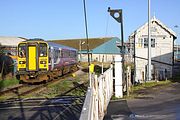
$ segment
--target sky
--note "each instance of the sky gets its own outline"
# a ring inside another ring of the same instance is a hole
[[[85,25],[84,21],[83,0],[0,0],[0,36],[14,36],[28,38],[41,38],[46,40],[67,39],[72,39],[85,38],[86,36]],[[111,7],[111,9],[122,9],[123,11],[124,40],[127,41],[129,35],[134,31],[147,22],[148,18],[148,0],[86,0],[87,19],[88,25],[88,34],[89,38],[104,37],[120,37],[120,24],[111,17],[107,11],[108,7]],[[180,0],[151,0],[151,16],[154,16],[167,26],[176,32],[180,37]],[[178,28],[173,27],[176,25],[179,26]],[[177,42],[180,43],[180,38]]]

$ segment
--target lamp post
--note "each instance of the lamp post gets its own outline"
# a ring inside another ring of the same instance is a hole
[[[82,42],[80,39],[79,44],[79,53],[80,55],[79,60],[81,63],[82,56],[82,52],[81,54],[82,50],[82,45],[85,44],[85,41]]]
[[[123,22],[122,9],[110,9],[110,7],[108,7],[108,11],[113,18],[119,23],[120,23],[121,29],[121,42],[116,45],[120,48],[122,59],[122,81],[125,81],[124,66],[124,56],[125,50],[124,41],[123,26]],[[126,80],[126,85],[127,95],[129,92],[127,86],[127,82]]]

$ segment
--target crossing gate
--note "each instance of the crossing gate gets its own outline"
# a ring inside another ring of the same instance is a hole
[[[101,75],[97,78],[97,75],[90,73],[90,87],[88,89],[85,100],[81,114],[80,119],[81,120],[103,120],[105,113],[106,115],[107,107],[111,98],[113,94],[113,68],[111,64],[111,67]]]

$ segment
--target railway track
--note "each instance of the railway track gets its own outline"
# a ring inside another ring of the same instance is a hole
[[[78,120],[82,109],[85,97],[83,96],[78,97],[74,96],[63,96],[54,98],[47,99],[43,98],[29,99],[20,99],[12,101],[4,102],[0,102],[0,117],[2,117],[4,119],[10,119],[8,118],[15,119],[40,119],[38,118],[44,119],[41,117],[45,116],[44,120],[45,119],[58,120],[63,118],[64,119],[71,120],[73,117],[73,120]],[[6,114],[2,114],[4,110],[5,112],[6,110]],[[15,112],[17,114],[12,114],[13,111],[13,113]]]
[[[3,97],[3,96],[7,99],[5,100],[11,99],[15,99],[21,96],[23,96],[31,93],[35,91],[40,90],[40,88],[41,88],[45,85],[30,85],[22,84],[20,85],[19,85],[15,87],[5,90],[0,92],[0,96]]]
[[[19,89],[25,86],[21,84],[20,84],[14,87],[3,90],[0,92],[0,96],[1,96],[8,93],[13,91],[17,89]]]
[[[87,84],[87,82],[81,83],[76,82],[71,78],[73,77],[67,77],[70,75],[66,75],[57,80],[56,80],[49,82],[45,84],[37,85],[26,85],[19,85],[22,87],[17,87],[13,88],[8,92],[3,91],[2,95],[11,94],[12,96],[4,101],[0,102],[0,113],[5,110],[6,112],[6,115],[0,114],[0,117],[6,118],[9,119],[9,118],[16,119],[38,119],[42,117],[42,114],[46,119],[50,119],[55,120],[62,119],[72,120],[70,119],[74,118],[74,120],[78,120],[82,109],[85,97],[84,96],[85,94],[81,96],[73,96],[72,97],[71,92],[84,90],[86,93],[87,87],[86,89],[85,84]],[[44,89],[50,85],[57,84],[62,82],[63,83],[65,81],[72,81],[72,83],[74,87],[70,87],[69,89],[64,91],[57,96],[52,98],[45,97],[41,98],[34,98],[28,97],[30,98],[24,98],[23,96],[33,93],[32,95],[36,92],[40,92],[41,94],[41,91],[46,92]],[[23,90],[27,88],[25,87],[29,87],[29,89],[27,90]],[[12,111],[16,113],[16,114],[12,113]],[[83,76],[86,77],[88,76]]]
[[[54,80],[44,84],[35,85],[31,85],[21,84],[12,88],[5,90],[0,92],[0,96],[5,96],[5,100],[14,100],[20,97],[26,96],[26,95],[34,93],[40,93],[40,92],[45,90],[49,85],[52,85],[57,84],[62,81],[66,78],[70,76],[70,74],[68,74],[63,76],[59,79],[54,79]],[[77,88],[86,89],[85,87],[85,83],[86,85],[87,83],[88,82],[79,84],[75,82],[73,82],[74,87],[62,93],[60,93],[60,96],[66,95],[67,94],[74,90],[79,89]]]
[[[51,84],[55,84],[59,82],[60,82],[61,78],[60,80],[54,80],[47,83],[46,84],[32,85],[21,84],[15,87],[5,90],[0,92],[0,96],[12,96],[6,99],[11,99],[15,98],[15,99],[19,96],[24,96],[30,94],[34,92],[40,92],[44,89],[49,85]]]

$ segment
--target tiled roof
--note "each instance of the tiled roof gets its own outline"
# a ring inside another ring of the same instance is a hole
[[[60,44],[67,46],[72,47],[79,50],[81,48],[81,50],[87,50],[87,46],[86,42],[87,44],[87,39],[69,39],[67,40],[49,40],[47,41],[52,42]],[[89,45],[89,50],[91,50],[111,40],[113,37],[109,37],[105,38],[90,38],[88,39]],[[80,46],[81,44],[81,47]]]

